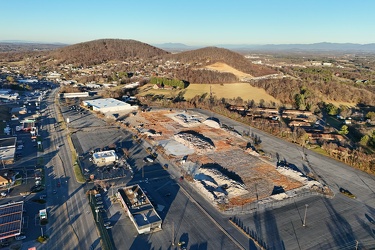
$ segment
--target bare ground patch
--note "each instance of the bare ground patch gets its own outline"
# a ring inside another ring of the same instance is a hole
[[[207,66],[205,68],[213,70],[216,70],[220,72],[226,72],[231,73],[235,75],[239,78],[241,79],[246,77],[247,78],[252,78],[253,76],[249,74],[242,72],[224,63],[218,62],[215,63]]]

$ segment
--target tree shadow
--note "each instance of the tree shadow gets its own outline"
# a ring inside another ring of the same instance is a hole
[[[326,224],[330,232],[335,243],[338,247],[342,246],[343,247],[354,242],[355,242],[356,239],[354,231],[353,231],[351,226],[345,218],[338,212],[336,210],[332,205],[330,200],[328,199],[323,199],[325,205],[328,211],[331,216],[330,221],[326,222]]]
[[[150,249],[154,249],[152,248],[152,244],[150,243],[145,235],[138,235],[134,240],[132,244],[129,249],[130,250]]]
[[[179,242],[182,243],[181,246],[187,247],[189,242],[189,237],[188,233],[183,233],[180,237]]]
[[[192,246],[188,249],[193,250],[207,250],[208,248],[207,242],[202,242],[204,243],[199,243],[191,245]]]
[[[285,249],[283,241],[282,241],[280,236],[278,227],[275,216],[274,215],[272,210],[267,210],[264,212],[265,228],[265,233],[267,236],[267,249]],[[264,241],[262,245],[266,245],[264,243]]]

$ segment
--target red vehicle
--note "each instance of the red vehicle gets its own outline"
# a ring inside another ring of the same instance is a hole
[[[61,183],[59,181],[57,184],[57,187],[60,187],[61,185]]]

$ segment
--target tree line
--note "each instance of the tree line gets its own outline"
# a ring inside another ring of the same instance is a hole
[[[188,88],[189,83],[190,82],[176,79],[172,79],[161,77],[151,77],[150,81],[148,81],[152,84],[159,84],[162,86],[169,86],[178,88],[183,89],[185,89],[187,86]]]

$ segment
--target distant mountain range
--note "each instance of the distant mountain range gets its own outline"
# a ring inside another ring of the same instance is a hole
[[[29,41],[11,40],[0,40],[0,52],[15,52],[36,51],[42,51],[55,49],[61,47],[66,46],[66,44],[60,43],[48,43],[50,44],[45,43],[41,43]]]
[[[20,40],[0,40],[0,44],[2,43],[23,44],[36,44],[47,45],[45,44],[52,45],[57,45],[64,46],[69,45],[65,43],[55,42],[49,42],[51,43],[36,41]]]
[[[179,52],[184,51],[193,50],[205,47],[203,46],[191,46],[181,43],[163,43],[161,44],[151,44],[154,46],[161,49],[171,52]]]
[[[320,42],[322,43],[302,44],[267,44],[263,45],[259,44],[217,44],[212,46],[238,51],[297,51],[320,52],[375,52],[375,43],[364,44],[350,43],[340,43]],[[68,44],[53,42],[49,43],[23,40],[0,40],[0,52],[23,50],[21,51],[30,50],[46,50],[70,45]],[[192,46],[181,43],[162,43],[160,44],[151,44],[152,46],[174,53],[185,51],[194,50],[208,46]]]
[[[271,44],[261,45],[239,44],[219,44],[214,46],[232,50],[241,51],[300,51],[306,51],[327,52],[331,51],[348,52],[375,52],[375,43],[366,44],[346,43],[335,43],[321,42],[323,43],[303,44]],[[153,46],[172,52],[184,51],[189,50],[201,48],[204,46],[190,46],[180,43],[165,43],[163,44],[154,44]]]

